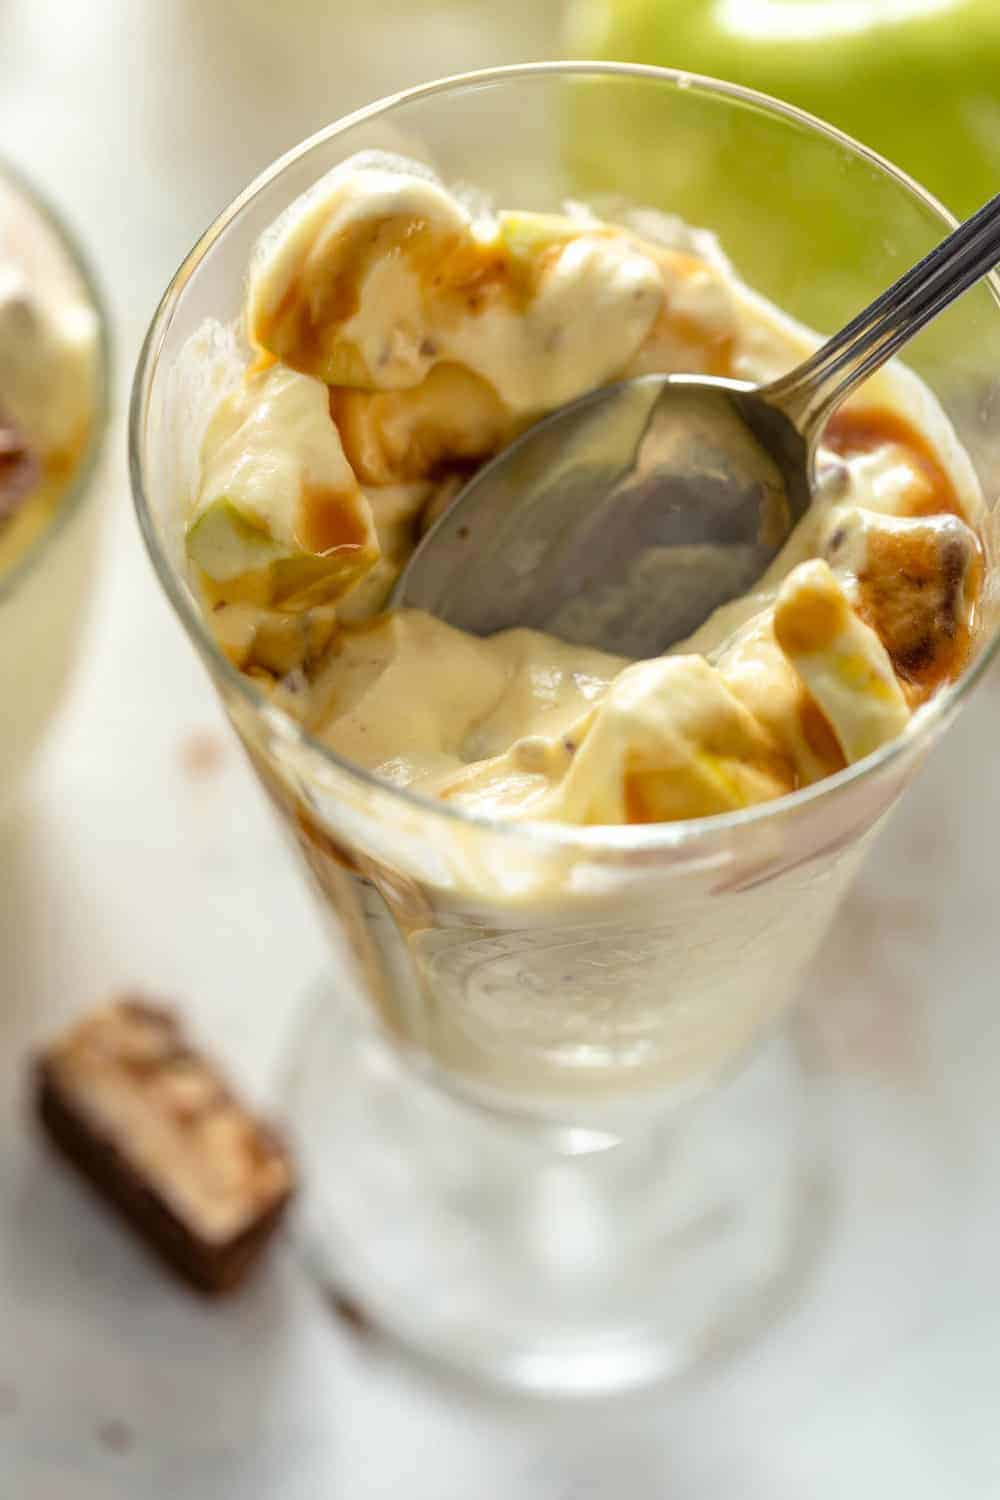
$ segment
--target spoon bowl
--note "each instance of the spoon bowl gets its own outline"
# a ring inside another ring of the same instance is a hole
[[[658,655],[696,630],[717,607],[753,589],[812,502],[821,432],[837,406],[934,317],[1000,261],[1000,198],[999,194],[788,375],[762,387],[723,378],[681,374],[650,374],[591,392],[534,425],[475,475],[414,551],[392,594],[390,608],[417,607],[478,636],[521,625],[634,659]]]
[[[476,635],[523,625],[628,657],[659,653],[696,628],[713,608],[754,586],[809,505],[808,460],[803,439],[790,421],[743,382],[678,375],[649,375],[591,393],[536,424],[477,473],[424,539],[396,587],[393,605],[420,608]]]

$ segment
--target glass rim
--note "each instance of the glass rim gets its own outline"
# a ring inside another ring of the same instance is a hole
[[[0,174],[27,203],[59,244],[74,272],[79,278],[86,300],[96,317],[97,329],[96,362],[91,424],[85,448],[77,464],[70,484],[60,497],[49,520],[13,565],[0,575],[0,604],[14,593],[23,580],[38,566],[53,542],[81,508],[97,469],[110,423],[110,403],[112,340],[107,306],[91,261],[76,235],[50,199],[22,170],[0,155]]]
[[[507,65],[457,74],[389,94],[327,125],[279,156],[247,185],[212,222],[184,258],[162,295],[142,344],[131,391],[128,426],[130,482],[141,534],[157,577],[187,633],[214,680],[221,678],[266,725],[272,735],[404,808],[487,834],[585,854],[670,851],[701,839],[760,824],[824,804],[900,761],[917,740],[926,742],[933,731],[966,696],[996,656],[1000,641],[999,627],[963,673],[918,710],[919,720],[870,755],[795,792],[728,812],[662,823],[611,825],[579,825],[528,819],[495,817],[455,807],[412,788],[395,786],[331,749],[276,706],[218,649],[191,595],[162,546],[148,500],[145,483],[145,432],[150,386],[170,324],[186,284],[214,245],[245,207],[295,163],[359,125],[420,100],[485,85],[561,76],[624,77],[721,97],[757,107],[837,143],[869,163],[932,212],[948,232],[960,222],[931,192],[879,153],[815,115],[755,89],[685,70],[634,63],[570,60]],[[993,272],[983,278],[1000,310],[1000,274]]]

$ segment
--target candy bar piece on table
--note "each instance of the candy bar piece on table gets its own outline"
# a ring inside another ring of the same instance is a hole
[[[40,1056],[37,1066],[38,1108],[45,1130],[59,1149],[160,1257],[195,1288],[206,1293],[224,1293],[240,1283],[277,1227],[294,1191],[294,1170],[289,1154],[274,1134],[233,1097],[214,1066],[190,1047],[172,1010],[128,996],[91,1013],[56,1039]]]

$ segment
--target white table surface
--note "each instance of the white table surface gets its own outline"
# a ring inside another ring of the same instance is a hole
[[[159,595],[139,546],[126,490],[122,414],[130,370],[154,300],[189,243],[238,187],[280,150],[349,107],[421,77],[556,51],[556,0],[461,4],[456,0],[103,0],[0,0],[0,148],[48,187],[87,242],[109,296],[117,339],[119,407],[107,465],[104,563],[81,672],[22,809],[0,833],[0,1498],[11,1500],[351,1500],[395,1494],[410,1500],[868,1500],[986,1500],[1000,1495],[1000,1301],[996,1294],[1000,1247],[1000,1024],[997,1020],[995,854],[1000,834],[1000,787],[992,770],[1000,725],[1000,677],[986,683],[880,844],[822,953],[810,990],[839,1132],[843,1204],[822,1262],[802,1303],[756,1348],[692,1387],[592,1410],[529,1409],[432,1383],[379,1343],[361,1343],[330,1315],[286,1246],[239,1299],[209,1309],[174,1288],[45,1153],[25,1116],[25,1061],[32,1045],[80,1007],[130,983],[182,999],[205,1042],[221,1050],[251,1094],[267,1103],[300,993],[328,958],[318,920],[193,656]]]

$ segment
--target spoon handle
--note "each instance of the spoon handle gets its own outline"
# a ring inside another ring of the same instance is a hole
[[[767,400],[781,408],[810,444],[832,412],[856,386],[877,370],[934,317],[1000,262],[1000,193],[952,233],[796,369],[767,387]]]

